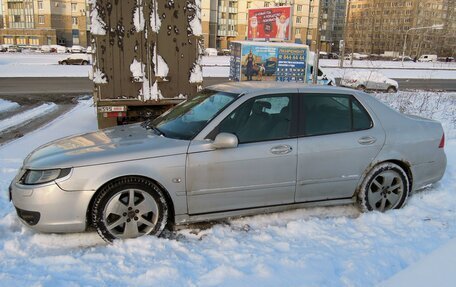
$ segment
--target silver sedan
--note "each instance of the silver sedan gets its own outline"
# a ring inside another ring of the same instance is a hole
[[[202,91],[192,99],[184,102],[152,121],[107,129],[57,140],[34,150],[24,161],[23,167],[11,184],[10,193],[20,219],[31,228],[43,232],[82,232],[92,225],[106,241],[152,234],[159,235],[167,224],[181,224],[313,206],[355,203],[364,211],[376,210],[381,212],[402,207],[412,192],[441,179],[447,166],[444,150],[444,133],[440,123],[432,120],[400,114],[363,92],[343,88],[277,83],[248,83],[217,84]]]

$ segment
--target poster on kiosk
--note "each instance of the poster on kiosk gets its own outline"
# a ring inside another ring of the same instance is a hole
[[[248,40],[267,41],[289,41],[291,32],[291,7],[287,6],[280,6],[282,7],[277,7],[253,9],[248,9]]]

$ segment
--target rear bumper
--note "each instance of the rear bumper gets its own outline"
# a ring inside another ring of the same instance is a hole
[[[442,179],[445,173],[447,163],[447,159],[443,149],[438,154],[434,161],[411,166],[414,181],[413,184],[413,191],[418,190],[428,185],[436,182]]]
[[[52,183],[38,186],[27,186],[14,183],[11,186],[11,193],[12,201],[16,209],[18,216],[23,223],[31,228],[40,232],[64,233],[69,232],[83,232],[86,228],[86,215],[88,206],[95,191],[76,191],[70,192],[60,189],[56,183]]]

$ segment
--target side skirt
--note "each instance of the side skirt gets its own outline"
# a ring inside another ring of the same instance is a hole
[[[182,225],[199,222],[217,220],[235,217],[248,216],[262,214],[285,211],[290,210],[309,207],[317,207],[337,205],[352,204],[355,202],[354,197],[346,198],[330,200],[316,201],[283,205],[272,206],[256,208],[246,209],[233,210],[213,213],[197,214],[191,215],[186,214],[184,215],[175,215],[175,225]]]

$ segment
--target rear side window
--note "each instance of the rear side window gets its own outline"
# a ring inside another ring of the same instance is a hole
[[[315,94],[308,94],[300,97],[300,118],[299,125],[300,135],[310,136],[340,133],[362,130],[371,128],[373,124],[372,120],[367,112],[357,100],[353,96],[347,95]]]

